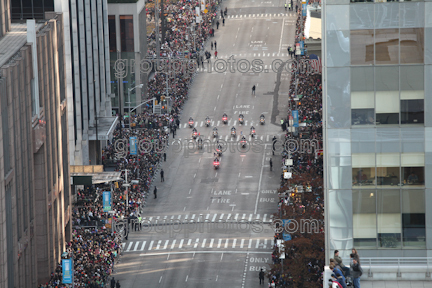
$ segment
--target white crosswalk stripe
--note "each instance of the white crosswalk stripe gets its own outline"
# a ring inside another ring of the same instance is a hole
[[[162,242],[162,240],[159,240],[156,247],[156,250],[159,250],[160,246]]]
[[[143,241],[143,243],[141,247],[140,251],[144,251],[145,245],[146,245],[146,241]]]
[[[234,239],[233,241],[232,248],[235,248],[236,247],[236,243],[237,239]]]
[[[134,247],[134,250],[132,251],[137,251],[138,246],[140,241],[137,241]]]
[[[171,250],[174,249],[176,242],[176,241],[174,238],[172,245],[171,246]]]
[[[226,239],[225,245],[224,248],[228,248],[229,240],[230,239]]]
[[[152,250],[153,245],[154,241],[151,241],[149,245],[149,246],[148,250]]]
[[[126,251],[126,252],[130,251],[131,245],[132,247],[133,242],[130,242],[128,247]]]
[[[203,239],[202,246],[200,247],[204,248],[206,243],[206,239]]]
[[[213,247],[214,239],[211,239],[210,243],[209,248],[212,248]]]
[[[181,239],[180,244],[179,242],[179,247],[177,248],[181,249],[183,245],[184,241],[184,239]]]
[[[182,222],[198,222],[196,223],[205,222],[217,222],[220,220],[238,221],[241,219],[245,221],[248,220],[249,222],[253,220],[261,220],[266,223],[271,222],[271,218],[274,215],[270,215],[270,220],[267,214],[259,215],[261,214],[241,214],[237,213],[235,214],[215,213],[213,214],[196,214],[171,215],[159,216],[151,216],[143,217],[144,220],[146,220],[146,224],[155,225],[155,224],[168,223],[171,221]]]
[[[243,248],[245,239],[241,239],[240,248]]]

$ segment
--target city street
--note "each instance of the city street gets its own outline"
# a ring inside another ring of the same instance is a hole
[[[273,213],[277,212],[277,190],[279,186],[281,159],[279,155],[272,156],[272,137],[281,135],[280,119],[287,114],[289,75],[285,70],[274,74],[271,66],[274,59],[288,60],[287,46],[294,43],[295,13],[283,9],[284,2],[278,0],[268,1],[241,1],[229,0],[222,3],[223,8],[228,7],[228,16],[223,27],[221,18],[219,29],[215,31],[215,37],[209,39],[206,49],[212,53],[212,63],[215,63],[214,50],[210,50],[210,41],[217,41],[218,59],[227,61],[231,55],[236,61],[244,59],[250,62],[255,59],[261,59],[264,70],[260,73],[254,72],[225,71],[209,73],[207,64],[197,72],[189,94],[189,98],[181,114],[181,123],[174,139],[170,135],[170,145],[167,151],[167,160],[161,167],[165,173],[165,181],[161,182],[158,170],[155,184],[158,190],[157,199],[151,196],[142,216],[149,224],[143,226],[141,231],[132,231],[123,246],[123,254],[112,275],[125,287],[201,287],[209,285],[213,287],[259,287],[258,270],[268,268],[271,258],[274,232],[269,225]],[[186,149],[184,142],[191,137],[192,130],[187,124],[189,117],[194,118],[196,130],[214,146],[215,140],[212,135],[213,128],[217,126],[220,140],[237,142],[242,134],[250,141],[249,131],[252,124],[256,129],[256,139],[263,141],[258,149],[228,148],[221,157],[219,170],[213,167],[214,151]],[[238,123],[238,115],[243,113],[245,121],[244,126]],[[210,127],[204,125],[205,116],[211,117],[212,123]],[[265,114],[266,125],[259,125],[260,114]],[[222,124],[222,113],[228,114],[228,124]],[[237,130],[237,137],[231,137],[230,129],[234,126]],[[256,94],[252,95],[252,85],[256,85]],[[270,157],[273,161],[273,171],[270,171]]]

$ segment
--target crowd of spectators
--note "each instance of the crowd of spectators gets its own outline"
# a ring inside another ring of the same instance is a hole
[[[112,139],[103,150],[102,160],[105,168],[109,166],[116,171],[121,171],[121,177],[125,180],[127,170],[129,183],[132,180],[139,180],[128,188],[127,205],[123,186],[121,182],[100,185],[87,186],[83,189],[76,192],[76,200],[72,212],[72,220],[73,226],[72,241],[66,244],[66,249],[61,258],[72,258],[74,262],[74,287],[88,287],[93,288],[106,287],[108,279],[114,268],[115,259],[121,252],[121,235],[111,231],[109,224],[113,223],[108,218],[108,213],[103,212],[102,201],[102,191],[112,190],[112,214],[114,218],[126,219],[138,215],[144,205],[159,162],[165,160],[166,156],[164,150],[167,143],[169,130],[175,129],[178,125],[178,120],[182,105],[187,98],[188,89],[193,77],[194,69],[182,69],[169,74],[156,71],[148,83],[148,99],[155,98],[161,102],[161,95],[169,97],[170,107],[170,113],[159,115],[153,114],[152,102],[142,106],[140,113],[131,113],[131,115],[119,115],[120,121],[115,129]],[[181,0],[174,3],[168,3],[165,8],[170,18],[167,24],[165,43],[161,43],[161,56],[172,58],[197,58],[203,51],[206,39],[215,32],[213,26],[216,16],[217,2],[214,0],[206,1],[209,13],[201,14],[203,21],[199,24],[195,24],[195,7],[200,5],[200,1],[191,1]],[[138,149],[137,155],[131,155],[126,142],[123,150],[116,144],[123,139],[128,139],[132,136],[136,136],[139,141],[144,140],[152,143],[151,148]],[[52,272],[50,281],[39,286],[43,288],[63,288],[67,286],[62,283],[62,268],[60,262],[56,269]],[[149,43],[156,38],[155,30],[148,35]],[[193,25],[195,37],[184,37],[190,32]],[[149,49],[149,55],[156,56],[156,49]],[[169,95],[166,94],[167,80],[169,87]]]
[[[323,173],[322,136],[322,91],[321,74],[310,73],[306,70],[292,73],[289,91],[290,99],[290,110],[281,128],[286,131],[285,141],[295,141],[299,144],[294,152],[294,146],[288,151],[284,150],[282,154],[282,164],[287,159],[292,159],[294,164],[290,167],[283,165],[282,170],[286,171],[290,170],[293,174],[293,178],[285,180],[281,174],[281,185],[279,190],[280,200],[278,204],[278,214],[282,219],[287,218],[287,214],[295,218],[308,217],[319,220],[319,232],[317,237],[322,237],[322,241],[313,240],[306,250],[298,245],[290,245],[290,240],[285,242],[285,259],[298,259],[298,265],[305,265],[306,269],[302,273],[308,275],[302,275],[308,283],[309,287],[322,287],[322,275],[324,264],[323,257],[310,257],[310,251],[317,251],[317,253],[324,253],[324,247],[317,243],[324,243],[324,216],[324,205],[322,181]],[[279,258],[280,252],[277,244],[277,240],[283,239],[283,233],[275,233],[272,257],[274,266],[268,274],[269,278],[269,287],[303,287],[304,283],[298,281],[299,276],[294,271],[293,267],[285,266],[282,273],[280,266],[281,262]],[[301,35],[304,35],[304,29],[305,17],[301,16],[301,8],[298,12],[296,27],[295,43],[302,40]],[[295,133],[289,126],[291,111],[296,110],[297,106],[300,126]],[[297,232],[290,235],[293,239],[303,236]],[[310,56],[298,56],[297,60],[307,60]],[[298,101],[293,100],[298,95],[302,95]],[[295,193],[301,189],[303,193]],[[298,185],[297,191],[295,185]]]

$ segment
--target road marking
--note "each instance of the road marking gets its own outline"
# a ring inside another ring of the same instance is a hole
[[[214,239],[211,239],[209,246],[209,248],[212,248],[213,247]]]
[[[237,239],[234,239],[233,242],[232,248],[235,248]]]
[[[188,220],[189,215],[187,214],[186,213],[185,218],[184,220]]]
[[[199,239],[197,237],[195,244],[194,243],[194,248],[197,248],[199,243]]]
[[[252,214],[250,214],[248,221],[249,222],[251,222],[252,218]]]
[[[191,244],[191,241],[193,240],[189,239],[187,245],[188,246],[192,245]]]
[[[231,215],[232,214],[228,214],[227,219],[228,221],[230,219]]]
[[[181,239],[180,244],[179,242],[179,247],[177,248],[181,249],[183,245],[184,239]]]
[[[222,213],[219,219],[219,220],[223,220],[222,219],[224,215],[224,213]]]
[[[216,109],[216,107],[214,107],[214,112]],[[218,123],[218,125],[219,125],[219,124]]]
[[[154,241],[151,241],[148,249],[149,251],[152,250],[153,245]]]
[[[230,239],[226,239],[225,245],[224,248],[228,248],[229,240]]]
[[[160,247],[162,240],[159,240],[157,246],[156,245],[156,250],[159,250],[160,248]]]
[[[279,53],[282,47],[282,41],[283,35],[284,25],[285,19],[283,19],[282,27],[281,32],[280,43],[278,51]]]
[[[195,214],[193,214],[191,220],[194,220],[195,216]]]
[[[243,248],[245,239],[241,239],[240,248]]]
[[[249,239],[248,249],[251,249],[252,245],[252,239]]]
[[[185,282],[189,281],[188,280],[188,276],[187,274]]]
[[[220,261],[222,261],[223,257],[223,253],[222,252]]]
[[[223,82],[221,85],[221,90],[223,87]]]
[[[182,215],[179,215],[177,219],[180,220]],[[187,207],[183,207],[185,208]],[[185,210],[186,209],[184,209],[184,210]]]
[[[238,177],[240,177],[241,173],[240,172]]]
[[[218,94],[217,99],[219,99],[220,95],[219,96]]]
[[[167,246],[169,242],[169,240],[166,240],[165,244],[163,248],[163,250],[166,250],[167,248]]]
[[[249,195],[251,193],[241,193],[241,195]]]
[[[253,176],[245,176],[245,178],[253,178]]]
[[[217,274],[216,281],[218,280],[218,276]]]
[[[176,242],[176,241],[174,238],[172,245],[171,244],[171,249],[174,249]]]
[[[235,120],[233,126],[235,126],[237,121],[238,120]]]
[[[222,240],[223,239],[219,239],[218,242],[217,248],[220,248]]]
[[[217,216],[217,214],[215,214],[212,220],[212,222],[215,222],[215,220]]]
[[[263,222],[267,221],[266,220],[267,214],[264,214],[263,218]]]
[[[131,247],[133,243],[134,242],[130,242],[126,251],[127,252],[129,252]]]
[[[206,220],[208,220],[209,216],[211,215],[209,214],[208,213],[205,219]]]
[[[263,157],[262,161],[261,170],[259,181],[258,190],[256,201],[254,213],[255,215],[257,212],[258,202],[260,194],[262,177],[263,173],[265,157],[266,157],[265,153],[263,153]]]
[[[201,247],[204,248],[206,243],[206,239],[203,239],[203,242]]]
[[[260,214],[257,214],[255,218],[257,220],[259,220],[260,216]]]
[[[191,194],[191,190],[190,188],[189,194]],[[201,158],[200,159],[201,161]],[[172,219],[172,218],[171,217],[171,219]]]
[[[267,241],[269,240],[265,239],[264,242],[264,248],[268,247],[267,246]]]
[[[256,242],[256,247],[254,248],[259,248],[260,240],[259,242],[259,238]]]
[[[264,254],[268,255],[270,253],[267,251],[263,251],[265,252],[259,251],[240,251],[242,250],[236,251],[227,251],[223,250],[225,251],[191,251],[171,252],[173,251],[167,252],[150,253],[144,254],[139,254],[139,256],[143,257],[148,256],[152,256],[171,255],[192,254],[242,254],[248,254],[246,255],[253,254]]]
[[[136,243],[133,251],[137,251],[138,246],[140,241],[137,241]]]
[[[236,222],[237,221],[239,214],[237,213],[235,217]]]
[[[145,246],[146,242],[147,241],[143,241],[143,243],[141,247],[140,251],[144,251]]]

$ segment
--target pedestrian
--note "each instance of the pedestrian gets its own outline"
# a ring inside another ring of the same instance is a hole
[[[164,182],[164,173],[163,169],[161,169],[160,174],[161,178],[161,182]]]
[[[291,6],[292,4],[290,2],[289,7],[289,11],[291,11]]]
[[[363,271],[358,260],[358,258],[354,258],[353,257],[351,266],[352,272],[353,282],[354,288],[360,288],[360,277],[362,276],[363,272]]]
[[[283,123],[284,125],[284,121],[282,118],[280,121],[282,130],[284,131],[284,126]]]
[[[287,49],[289,55],[292,55],[290,54],[291,52],[290,51],[291,47],[290,45]]]
[[[170,130],[172,130],[173,138],[175,137],[176,126],[173,125],[172,129]]]
[[[287,9],[287,4],[285,2],[284,7],[285,5],[285,12]]]
[[[164,152],[163,154],[164,162],[166,162],[166,153]]]
[[[154,192],[154,199],[158,198],[157,197],[157,188],[155,185]]]
[[[118,281],[117,279],[116,288],[121,288],[121,284],[120,286],[119,279]]]
[[[340,270],[336,268],[334,263],[331,263],[329,266],[330,269],[333,273],[337,279],[339,283],[340,284],[341,284],[343,288],[347,288],[346,283],[346,282],[345,278],[343,274]]]
[[[203,57],[201,54],[200,58],[202,66],[203,70],[204,68],[203,61]]]
[[[337,263],[341,268],[345,275],[345,277],[348,277],[350,274],[350,268],[345,266],[342,261],[342,259],[339,255],[339,251],[337,250],[335,250],[334,253],[334,258]]]
[[[223,25],[224,27],[225,22],[225,18],[224,17],[222,21]]]
[[[213,41],[211,41],[211,50],[213,50],[213,45],[214,47]]]
[[[217,59],[217,56],[218,52],[216,50],[214,54],[216,59]]]
[[[270,166],[270,171],[272,171],[272,164],[273,166],[272,162],[272,158],[271,157],[269,162]]]
[[[220,24],[219,19],[216,23],[217,28],[217,30]]]
[[[176,122],[178,130],[180,128],[179,124],[180,126],[180,121],[177,117]]]
[[[216,51],[217,49],[217,43],[218,42],[214,41],[214,47]]]
[[[298,11],[298,4],[296,4],[296,14]]]
[[[256,86],[254,85],[253,84],[252,91],[252,95],[255,95]]]
[[[263,284],[264,284],[264,272],[262,268],[261,271],[260,270],[259,275],[260,285]]]
[[[273,150],[272,148],[272,154],[275,155],[274,153],[275,151],[275,147],[277,140],[276,136],[274,136],[272,140],[273,145],[272,143]]]
[[[114,276],[111,280],[111,288],[115,288],[115,286],[116,282]]]

